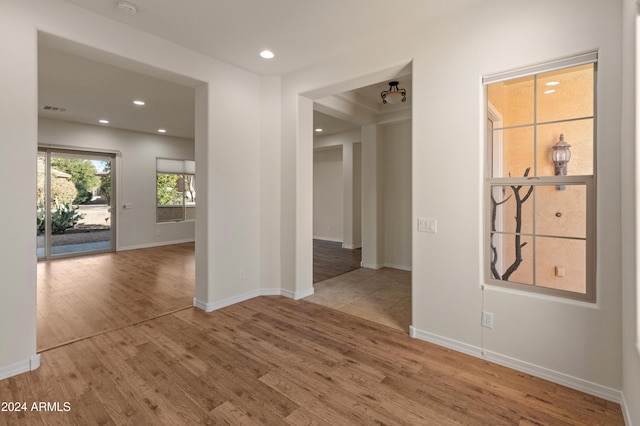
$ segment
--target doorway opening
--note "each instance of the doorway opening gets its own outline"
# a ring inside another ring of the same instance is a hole
[[[411,196],[411,103],[390,106],[381,103],[380,92],[388,87],[386,80],[314,101],[313,144],[313,258],[314,294],[305,299],[407,332],[411,323]],[[411,92],[411,75],[406,69],[401,79]],[[341,109],[347,102],[352,106]]]
[[[195,251],[194,236],[195,220],[157,222],[155,158],[195,158],[195,136],[196,110],[195,88],[200,82],[145,65],[118,58],[68,40],[45,34],[38,34],[38,139],[41,144],[38,151],[39,213],[37,280],[37,349],[39,353],[160,316],[192,308],[195,291]],[[159,132],[157,122],[162,122],[164,132]],[[68,196],[59,186],[74,193]]]
[[[115,217],[112,213],[114,206],[116,184],[115,179],[115,154],[80,151],[70,151],[47,148],[39,148],[37,160],[37,218],[36,231],[38,259],[48,259],[115,251]]]

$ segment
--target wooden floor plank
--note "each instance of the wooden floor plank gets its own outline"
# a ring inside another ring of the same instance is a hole
[[[38,350],[41,351],[74,340],[121,327],[171,311],[192,306],[195,280],[194,243],[182,244],[119,252],[43,261],[38,262]]]
[[[0,400],[70,402],[71,412],[26,412],[0,415],[0,425],[112,424],[357,425],[383,424],[432,425],[623,425],[620,405],[410,337],[406,333],[317,304],[280,297],[259,297],[209,313],[180,304],[192,304],[192,289],[170,281],[194,274],[183,269],[192,267],[193,245],[156,251],[152,260],[139,253],[86,258],[90,271],[75,267],[76,263],[39,263],[38,298],[50,297],[50,301],[38,307],[38,315],[46,315],[51,320],[42,325],[43,339],[50,342],[93,331],[89,337],[41,353],[41,368],[0,382]],[[93,285],[62,280],[56,273],[70,267],[73,281],[93,280]],[[86,309],[94,307],[94,320],[75,325]],[[368,278],[375,281],[389,279],[392,272],[379,271]],[[162,267],[181,257],[183,265],[173,263],[174,270]],[[154,298],[144,297],[151,288],[158,292]],[[401,299],[392,290],[383,297]],[[117,265],[124,260],[125,271]],[[110,291],[108,281],[115,283]]]

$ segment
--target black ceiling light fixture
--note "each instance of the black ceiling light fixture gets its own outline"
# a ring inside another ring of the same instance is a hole
[[[399,102],[399,101],[404,102],[406,101],[406,90],[402,88],[398,88],[399,82],[397,81],[389,81],[389,90],[383,91],[381,92],[381,96],[383,104],[388,104],[386,103],[393,104]]]

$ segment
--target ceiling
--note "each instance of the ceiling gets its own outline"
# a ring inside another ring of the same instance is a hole
[[[390,11],[388,0],[326,0],[315,2],[304,0],[132,0],[138,11],[135,15],[125,14],[118,9],[116,0],[57,0],[71,3],[192,49],[261,75],[282,75],[372,43],[377,39],[395,36],[414,27],[482,0],[451,0],[447,1],[395,0]],[[41,117],[98,125],[98,119],[109,119],[107,126],[150,133],[166,128],[168,135],[194,139],[194,85],[181,85],[117,66],[96,56],[91,59],[51,41],[51,37],[41,37],[39,52],[39,113]],[[411,74],[397,76],[401,86],[409,92],[407,103],[398,105],[381,105],[380,92],[389,88],[387,81],[338,95],[334,101],[353,103],[370,117],[354,121],[349,117],[332,113],[328,107],[315,114],[316,127],[322,127],[325,135],[355,129],[364,122],[394,109],[408,109],[411,104]],[[257,53],[264,48],[272,49],[277,56],[271,60],[263,60]],[[147,103],[143,108],[132,104],[133,99],[142,99]],[[390,17],[400,25],[374,25],[370,23],[389,22]],[[54,110],[42,110],[49,105]],[[55,112],[59,107],[66,112]]]
[[[393,39],[452,13],[485,0],[248,0],[129,0],[137,9],[137,13],[131,14],[120,11],[117,0],[64,0],[68,2],[188,48],[260,75],[283,75],[384,40]],[[259,52],[265,49],[271,49],[277,56],[270,60],[261,59]]]
[[[159,129],[165,129],[168,135],[194,139],[195,96],[193,88],[172,83],[167,81],[75,55],[40,44],[38,51],[38,78],[39,116],[54,119],[157,134]],[[142,106],[133,105],[133,100],[144,100],[146,104]],[[100,124],[99,119],[107,119],[109,124]]]

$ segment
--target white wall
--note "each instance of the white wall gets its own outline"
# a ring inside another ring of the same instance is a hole
[[[261,256],[260,280],[262,288],[281,288],[281,267],[280,262],[281,240],[281,196],[280,187],[281,167],[280,160],[281,122],[280,117],[281,83],[279,77],[262,77],[261,116],[260,169],[260,204],[261,208],[260,227],[261,253],[270,253],[270,256]]]
[[[383,148],[383,163],[384,175],[383,194],[384,260],[384,266],[411,271],[411,233],[412,229],[411,204],[411,121],[398,123],[381,126],[381,137]]]
[[[362,136],[361,131],[352,131],[325,136],[314,136],[313,140],[314,148],[314,153],[328,149],[341,150],[342,154],[342,185],[341,189],[342,199],[342,219],[334,218],[329,219],[334,223],[340,222],[342,229],[342,236],[321,236],[320,239],[343,242],[343,248],[350,249],[360,248],[362,244],[362,148],[361,140]],[[316,201],[317,196],[316,191],[319,182],[314,169],[314,238],[322,233],[315,224],[326,219],[318,215],[324,215],[323,209]],[[337,210],[328,213],[332,216],[338,214]],[[316,158],[314,154],[314,168],[316,163]]]
[[[342,146],[335,148],[315,150],[313,160],[313,238],[328,241],[343,242],[343,163]]]
[[[288,219],[292,226],[283,227],[283,244],[300,248],[307,231],[302,213],[309,209],[312,178],[294,171],[309,167],[311,127],[301,98],[314,99],[379,81],[413,59],[412,224],[418,216],[438,219],[437,234],[412,232],[413,256],[413,335],[506,364],[618,401],[622,387],[621,354],[621,292],[620,165],[621,143],[620,126],[621,104],[621,3],[608,0],[544,0],[534,3],[495,0],[431,24],[399,42],[378,45],[293,74],[283,79],[283,180],[294,179],[297,187],[283,187],[283,204],[296,203]],[[598,211],[597,305],[489,288],[482,291],[482,194],[484,135],[482,76],[587,51],[599,47],[598,84]],[[295,289],[307,289],[309,256],[300,255],[291,263],[283,264],[283,275],[297,278]],[[494,328],[490,331],[479,326],[482,309],[494,312]],[[447,160],[454,151],[456,156],[455,174]]]
[[[352,240],[354,249],[361,247],[362,237],[362,143],[353,143],[353,167],[352,171],[353,179],[352,185],[353,189],[353,222],[352,226],[353,232]]]
[[[0,54],[3,63],[0,84],[0,112],[9,119],[3,121],[2,140],[6,155],[0,156],[0,179],[14,185],[4,185],[0,194],[4,200],[11,200],[12,208],[6,211],[0,224],[0,238],[13,243],[0,248],[0,268],[4,270],[0,297],[0,378],[36,367],[36,262],[33,232],[36,179],[37,127],[37,45],[38,31],[77,43],[76,48],[126,65],[137,71],[189,85],[196,89],[196,172],[198,176],[198,219],[196,223],[196,304],[203,309],[211,309],[259,294],[261,265],[260,146],[263,127],[261,121],[262,79],[257,76],[64,2],[45,2],[37,0],[4,1],[0,2]],[[215,102],[219,95],[232,101],[222,104]],[[271,137],[266,142],[278,146]],[[266,283],[271,288],[280,283]]]
[[[26,25],[24,17],[0,3],[0,56],[3,62],[0,83],[0,115],[4,117],[1,136],[5,154],[0,156],[0,179],[12,185],[0,185],[0,200],[10,200],[10,208],[5,209],[0,226],[0,240],[12,243],[0,246],[0,267],[3,273],[0,291],[0,379],[38,367],[40,358],[36,355],[36,243],[33,230],[35,219],[34,207],[36,186],[36,175],[37,105],[37,54],[36,49],[37,35],[32,26]]]
[[[116,208],[118,233],[117,246],[118,250],[122,250],[194,240],[194,222],[168,223],[156,224],[155,169],[156,157],[194,160],[194,140],[110,128],[101,126],[93,126],[42,118],[38,122],[38,143],[44,146],[52,145],[91,149],[98,151],[118,151],[122,154],[116,161],[118,168],[116,173],[120,180],[116,182],[117,200]],[[134,204],[132,209],[123,209],[125,203]],[[161,232],[158,237],[156,231]]]

